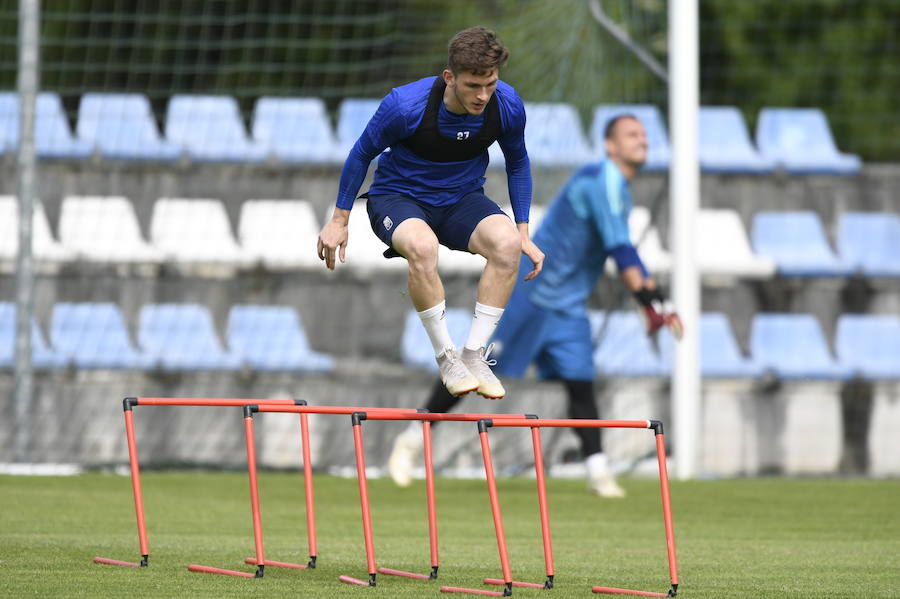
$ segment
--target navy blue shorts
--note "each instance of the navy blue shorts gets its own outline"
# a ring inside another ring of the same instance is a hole
[[[505,214],[496,203],[491,200],[480,190],[466,195],[453,204],[444,206],[434,206],[402,195],[389,195],[369,196],[366,203],[370,222],[373,231],[390,248],[384,253],[387,258],[399,256],[392,246],[392,235],[400,223],[409,218],[418,218],[426,222],[433,231],[442,245],[454,250],[468,251],[469,240],[477,225],[485,218],[494,214]]]

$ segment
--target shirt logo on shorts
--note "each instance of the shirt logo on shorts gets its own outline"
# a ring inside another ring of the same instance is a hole
[[[393,222],[389,216],[386,216],[383,221],[383,225],[386,230],[390,230],[393,226]]]

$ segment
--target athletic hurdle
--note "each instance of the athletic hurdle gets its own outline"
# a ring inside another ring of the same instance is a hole
[[[306,407],[305,400],[272,399],[193,398],[130,397],[123,400],[126,434],[141,556],[141,562],[137,563],[96,556],[92,561],[99,564],[138,567],[149,567],[149,547],[146,525],[133,412],[134,406],[230,407],[243,407],[248,405],[292,407]],[[350,414],[361,409],[377,411],[402,412],[410,411],[402,408],[371,408],[323,406],[296,411],[300,416],[300,421],[306,508],[308,542],[310,558],[308,564],[296,564],[263,559],[256,562],[258,558],[247,558],[244,562],[258,566],[256,573],[217,569],[195,565],[188,568],[196,572],[216,573],[244,577],[263,577],[264,565],[297,569],[316,568],[317,558],[314,495],[307,414]],[[247,444],[248,462],[252,459],[254,465],[251,481],[251,504],[258,503],[253,511],[254,528],[259,517],[258,500],[253,498],[258,489],[255,483],[255,449],[253,444]]]
[[[350,413],[353,426],[354,442],[366,555],[369,579],[365,580],[346,575],[339,576],[339,581],[349,584],[370,587],[377,586],[377,573],[421,580],[437,580],[440,565],[439,556],[431,433],[430,422],[437,421],[474,422],[488,417],[494,419],[521,419],[535,416],[519,414],[433,414],[423,410],[383,409],[385,408],[360,408]],[[365,455],[362,440],[361,422],[366,419],[379,420],[421,421],[423,426],[423,440],[426,477],[426,498],[428,517],[431,570],[429,574],[422,574],[389,568],[377,567],[375,558],[367,480],[365,470]],[[248,407],[250,413],[293,413],[315,410],[319,408],[304,406],[261,405]]]
[[[512,586],[537,586],[526,583],[519,583],[512,579],[502,525],[502,520],[487,430],[492,427],[531,427],[535,450],[536,463],[543,460],[538,455],[540,447],[539,435],[540,428],[550,427],[607,428],[629,428],[652,429],[655,435],[659,471],[662,505],[671,588],[665,593],[601,586],[592,586],[592,593],[625,594],[655,597],[676,597],[678,582],[675,543],[672,519],[664,440],[662,421],[654,420],[619,421],[613,420],[561,419],[484,419],[478,421],[477,425],[481,443],[490,501],[498,542],[503,579],[484,579],[485,584],[505,584],[504,596],[510,595]],[[543,476],[539,480],[539,502],[541,506],[542,530],[547,532],[544,537],[545,551],[549,542],[549,518],[547,509],[545,493]],[[441,587],[441,592],[456,592],[472,594],[488,594],[483,590],[445,587]],[[547,562],[548,575],[553,563]]]
[[[306,403],[302,400],[270,399],[191,398],[128,397],[123,400],[123,405],[128,453],[138,532],[141,559],[139,563],[100,557],[93,558],[93,563],[133,567],[148,567],[150,554],[147,534],[136,437],[134,426],[133,408],[138,405],[147,406],[239,407],[250,403],[272,405],[301,405]],[[315,533],[313,528],[310,538],[310,551],[315,554]],[[301,428],[307,431],[305,422],[301,421]],[[308,440],[308,430],[303,438]],[[307,462],[304,458],[304,470]],[[310,567],[315,567],[314,560]]]

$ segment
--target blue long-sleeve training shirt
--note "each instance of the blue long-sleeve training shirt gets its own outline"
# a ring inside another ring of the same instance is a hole
[[[385,98],[350,152],[342,170],[337,199],[337,208],[351,209],[371,161],[380,155],[373,182],[368,191],[370,195],[400,194],[436,206],[452,204],[467,194],[482,188],[489,160],[487,150],[472,160],[438,163],[423,159],[399,142],[413,134],[421,122],[435,77],[430,77],[393,89]],[[499,80],[494,93],[498,103],[501,133],[498,141],[505,157],[509,192],[515,221],[527,222],[532,190],[530,164],[524,142],[525,112],[523,103],[513,88]],[[449,112],[441,101],[438,114],[438,125],[441,135],[454,139],[474,135],[482,126],[485,115],[460,115]]]

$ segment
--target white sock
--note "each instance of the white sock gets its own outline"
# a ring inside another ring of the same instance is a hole
[[[589,455],[585,460],[588,476],[597,475],[601,475],[609,473],[609,464],[607,456],[601,452],[600,452]]]
[[[433,346],[434,352],[436,357],[441,355],[448,348],[454,348],[454,345],[450,337],[445,317],[446,308],[446,304],[443,299],[439,304],[418,313],[424,327]]]
[[[465,344],[465,348],[476,351],[485,346],[493,333],[504,311],[503,308],[492,307],[476,302],[473,320],[468,338]]]

